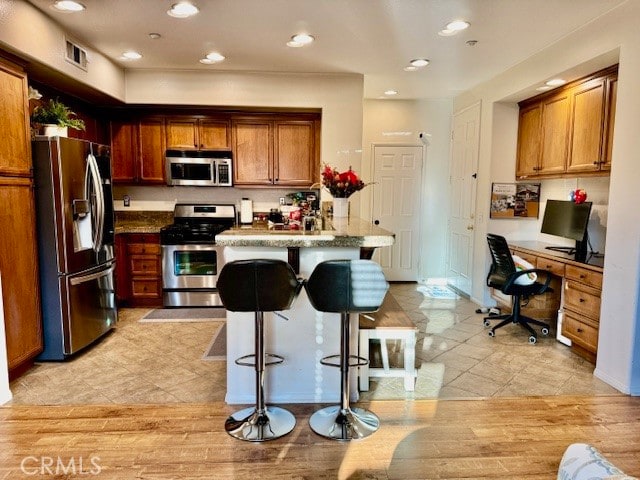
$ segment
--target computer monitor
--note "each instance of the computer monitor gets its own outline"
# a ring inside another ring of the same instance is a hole
[[[588,202],[578,204],[571,201],[553,200],[547,200],[546,206],[542,223],[541,232],[547,234],[575,240],[575,247],[546,247],[549,249],[575,255],[575,260],[582,262],[586,261],[588,240],[587,229],[592,203]]]

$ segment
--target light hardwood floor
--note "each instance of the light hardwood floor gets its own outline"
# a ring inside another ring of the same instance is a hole
[[[292,405],[298,423],[291,434],[278,440],[257,444],[235,440],[224,432],[224,419],[235,409],[223,403],[158,405],[11,406],[0,408],[0,479],[31,478],[163,479],[491,479],[555,479],[560,460],[567,445],[576,442],[591,443],[628,474],[640,475],[640,399],[624,396],[577,397],[555,396],[468,400],[379,401],[367,404],[381,419],[381,429],[368,439],[346,443],[331,441],[315,435],[308,426],[308,418],[316,405]],[[76,465],[76,475],[52,475],[59,458],[62,466]],[[42,460],[53,465],[44,475],[33,476],[33,472],[42,473]],[[81,460],[84,474],[77,469]]]

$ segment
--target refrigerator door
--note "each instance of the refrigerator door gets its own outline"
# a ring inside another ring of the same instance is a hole
[[[61,278],[63,294],[66,294],[66,307],[67,311],[66,320],[68,324],[64,329],[64,355],[72,354],[85,347],[115,326],[117,318],[115,299],[114,276],[113,278],[114,264],[85,273]]]

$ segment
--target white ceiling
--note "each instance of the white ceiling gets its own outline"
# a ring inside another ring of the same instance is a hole
[[[128,69],[193,69],[207,71],[250,71],[328,73],[356,73],[364,75],[365,98],[378,98],[388,88],[400,92],[395,98],[407,99],[451,97],[495,76],[613,8],[625,0],[192,0],[200,9],[200,14],[188,19],[175,19],[165,13],[176,0],[79,0],[88,8],[82,13],[59,13],[51,8],[52,0],[29,0],[57,22],[80,44],[94,48]],[[464,19],[471,23],[471,27],[455,36],[442,38],[437,32],[453,19]],[[316,37],[316,42],[305,48],[289,48],[284,45],[294,33],[310,33]],[[197,61],[210,51],[218,51],[227,57],[226,61],[213,65],[202,65]],[[432,64],[415,72],[406,72],[402,69],[414,58],[428,58]],[[143,53],[143,59],[134,62],[118,60],[123,51],[132,49]],[[163,36],[156,41],[147,37],[152,31]],[[474,47],[466,45],[467,40],[478,40]]]

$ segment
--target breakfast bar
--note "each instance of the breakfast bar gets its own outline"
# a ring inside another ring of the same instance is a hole
[[[306,292],[302,290],[290,309],[279,315],[265,312],[266,351],[284,356],[284,363],[266,368],[267,402],[278,403],[323,403],[334,402],[340,397],[340,378],[338,369],[323,366],[318,361],[325,356],[338,353],[340,334],[340,314],[317,312],[310,304]],[[322,261],[340,259],[357,259],[370,254],[373,249],[391,246],[395,240],[392,233],[359,218],[329,219],[324,222],[324,228],[312,231],[290,230],[271,230],[267,228],[247,228],[235,227],[216,236],[216,244],[224,247],[224,262],[257,258],[288,260],[294,259],[297,264],[293,267],[300,278],[308,278],[316,265]],[[227,383],[226,402],[230,404],[252,404],[255,397],[255,378],[253,369],[236,365],[235,359],[252,352],[254,347],[254,314],[228,311],[227,316]],[[351,351],[358,352],[358,315],[352,315]],[[357,376],[352,375],[352,400],[357,400]]]

